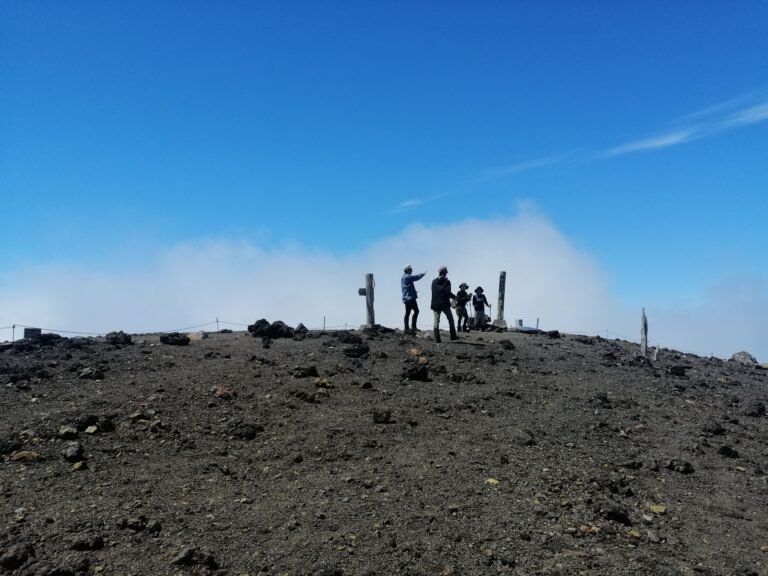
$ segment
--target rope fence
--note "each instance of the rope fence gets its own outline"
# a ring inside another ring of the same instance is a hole
[[[46,333],[51,333],[64,334],[76,336],[88,336],[99,337],[104,336],[109,332],[95,332],[89,331],[67,330],[22,324],[13,324],[0,327],[0,332],[7,331],[11,331],[11,340],[16,340],[15,329],[20,329],[31,328],[38,329]],[[143,333],[160,333],[183,332],[202,329],[208,327],[216,326],[218,332],[220,329],[220,325],[246,328],[252,323],[234,322],[217,319],[212,321],[168,330],[162,330],[148,331]],[[308,328],[312,330],[347,330],[353,327],[357,327],[358,324],[347,323],[335,325],[326,325],[325,323],[321,326]]]
[[[105,336],[108,332],[93,332],[87,331],[65,330],[20,324],[13,324],[0,327],[0,333],[4,331],[12,331],[11,340],[15,340],[15,328],[39,328],[42,332],[64,334],[78,336],[89,336],[98,337]],[[182,332],[200,329],[216,325],[218,332],[221,325],[246,328],[250,324],[246,323],[221,320],[217,319],[209,322],[168,330],[149,331],[145,333],[159,333]],[[352,328],[356,328],[359,324],[346,323],[334,325],[326,325],[308,328],[312,330],[325,330],[329,331],[348,330]],[[603,335],[608,339],[618,339],[631,342],[636,340],[608,329],[601,332],[593,335]],[[423,331],[432,329],[432,325],[418,324],[418,328]],[[572,334],[591,334],[591,331],[575,330]],[[698,354],[694,352],[676,348],[680,352],[687,354]],[[660,349],[666,347],[659,344]]]

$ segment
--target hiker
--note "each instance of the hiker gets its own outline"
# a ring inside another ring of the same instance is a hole
[[[443,265],[439,270],[439,276],[432,281],[432,293],[431,308],[433,312],[434,319],[433,328],[435,342],[441,342],[439,328],[440,316],[443,312],[448,320],[451,340],[458,339],[455,328],[453,316],[451,310],[451,300],[455,299],[455,295],[451,292],[451,284],[447,277],[448,269]]]
[[[412,273],[413,269],[411,265],[407,265],[404,269],[404,273],[401,279],[402,300],[405,306],[404,327],[404,332],[406,335],[410,333],[415,334],[417,330],[417,319],[419,314],[419,310],[417,302],[417,292],[415,288],[414,283],[425,276],[426,272],[414,275]],[[410,327],[409,331],[409,317],[413,313]]]
[[[456,311],[457,319],[457,331],[469,332],[469,317],[467,312],[466,305],[470,302],[471,298],[467,291],[468,287],[467,283],[462,283],[459,288],[461,289],[456,293],[456,297],[454,307]]]
[[[486,325],[485,306],[490,307],[482,287],[478,286],[475,290],[475,294],[472,298],[473,305],[475,312],[475,327],[480,330],[485,331],[487,327]]]

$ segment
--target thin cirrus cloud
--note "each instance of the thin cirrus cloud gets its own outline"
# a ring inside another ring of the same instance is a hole
[[[655,134],[642,139],[629,141],[606,149],[588,152],[553,155],[518,163],[505,167],[490,170],[485,173],[485,177],[501,177],[522,172],[575,161],[593,161],[626,155],[663,149],[685,144],[723,132],[768,121],[768,96],[762,92],[732,99],[689,114],[677,121],[678,127]]]

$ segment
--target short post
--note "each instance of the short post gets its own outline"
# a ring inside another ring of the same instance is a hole
[[[647,345],[648,325],[647,318],[645,313],[645,309],[643,307],[642,311],[641,324],[641,346],[640,353],[642,357],[647,357]]]
[[[507,324],[504,318],[505,285],[506,283],[506,271],[500,271],[498,300],[497,315],[496,319],[492,323],[493,326],[507,329]]]
[[[366,326],[371,327],[375,325],[374,300],[374,280],[372,272],[365,275],[366,283],[366,287],[358,289],[358,295],[366,297]]]

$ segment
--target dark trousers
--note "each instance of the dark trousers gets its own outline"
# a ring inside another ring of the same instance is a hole
[[[410,329],[416,332],[417,320],[419,313],[419,309],[416,298],[405,302],[405,306],[404,327],[405,331],[409,331],[409,318],[412,312],[413,314]]]

